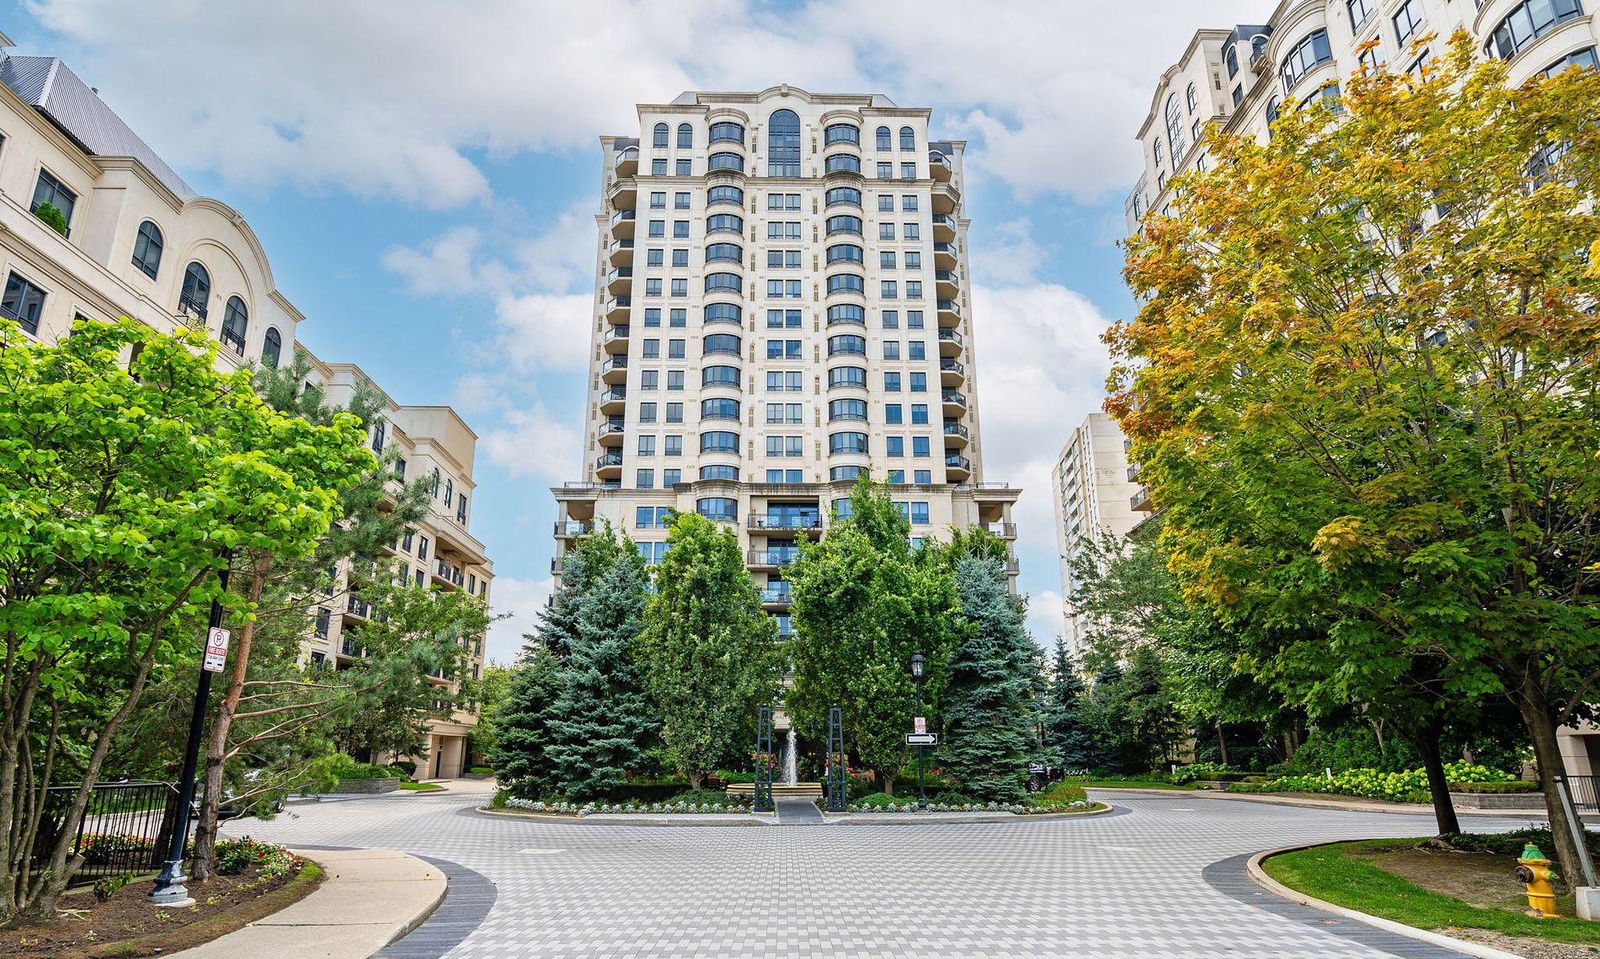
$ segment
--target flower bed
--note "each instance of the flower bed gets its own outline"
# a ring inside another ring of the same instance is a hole
[[[1287,776],[1263,783],[1238,783],[1226,787],[1229,792],[1254,793],[1299,792],[1344,795],[1395,802],[1426,803],[1430,801],[1426,772],[1420,769],[1397,772],[1386,772],[1374,769],[1351,769],[1327,775],[1309,775]],[[1445,771],[1452,788],[1470,785],[1485,791],[1501,788],[1494,784],[1516,783],[1516,777],[1504,772],[1479,765],[1458,762],[1446,764]]]
[[[749,811],[750,803],[739,799],[713,794],[692,799],[655,802],[627,801],[609,802],[605,801],[577,802],[532,800],[507,797],[495,805],[507,808],[537,812],[579,816],[602,814],[693,814],[742,812]]]
[[[960,801],[961,797],[951,794],[936,796],[927,804],[927,810],[933,812],[962,812],[975,813],[992,812],[1022,815],[1036,815],[1089,810],[1102,805],[1087,798],[1081,786],[1071,783],[1061,783],[1044,792],[1030,796],[1025,803]],[[917,799],[906,796],[894,796],[878,793],[850,802],[848,811],[866,813],[890,813],[917,812]]]

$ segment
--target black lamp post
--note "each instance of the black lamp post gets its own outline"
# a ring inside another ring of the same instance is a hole
[[[919,653],[913,655],[910,660],[911,673],[916,685],[916,714],[918,719],[922,719],[922,694],[925,658]],[[925,794],[925,746],[919,743],[917,747],[918,771],[918,811],[926,811],[927,805]],[[925,730],[918,729],[919,734]]]

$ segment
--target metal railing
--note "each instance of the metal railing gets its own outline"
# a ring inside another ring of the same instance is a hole
[[[1569,775],[1565,776],[1574,805],[1579,812],[1600,812],[1600,781],[1600,777],[1593,775]]]
[[[176,812],[178,795],[172,784],[162,782],[130,781],[94,785],[68,855],[83,854],[84,863],[70,879],[71,884],[87,884],[107,877],[136,876],[158,869],[163,863]],[[77,790],[75,786],[49,787],[30,866],[35,870],[45,868]]]

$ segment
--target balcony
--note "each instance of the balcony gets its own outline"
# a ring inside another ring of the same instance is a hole
[[[950,182],[935,182],[931,194],[933,213],[939,213],[954,214],[960,205],[961,199],[961,191]]]
[[[615,294],[623,293],[631,289],[634,272],[632,266],[619,266],[608,271],[606,275],[606,284],[608,292]]]
[[[747,528],[752,531],[810,532],[820,532],[822,528],[822,519],[820,514],[752,513],[747,516]]]
[[[631,237],[614,240],[609,244],[607,253],[610,264],[616,266],[632,263],[635,246],[635,240]]]
[[[933,250],[936,269],[953,269],[957,265],[958,251],[954,243],[948,242],[934,242]]]
[[[1011,540],[1017,539],[1016,526],[1013,522],[989,522],[980,524],[981,528],[993,535],[1002,539]]]
[[[639,158],[639,150],[637,146],[629,145],[616,150],[613,155],[613,167],[615,174],[619,177],[630,177],[637,173]]]
[[[615,324],[619,324],[628,321],[631,311],[632,299],[630,295],[613,296],[605,305],[605,316],[608,321]]]
[[[623,445],[625,434],[625,426],[621,417],[617,417],[608,420],[597,427],[596,434],[597,441],[603,446],[618,446]]]
[[[1126,477],[1129,482],[1138,482],[1141,470],[1140,464],[1136,463],[1130,463],[1126,469]]]
[[[949,157],[937,151],[929,151],[929,168],[931,177],[937,182],[948,182],[953,177],[954,171],[953,164]]]
[[[628,348],[630,328],[627,324],[611,326],[602,337],[602,344],[606,352],[611,354],[626,353]]]
[[[1151,489],[1147,486],[1141,485],[1137,491],[1130,497],[1130,508],[1137,512],[1154,512],[1155,508]]]
[[[942,389],[941,395],[945,416],[959,416],[967,410],[967,399],[964,394],[954,389]]]
[[[960,325],[962,315],[959,303],[952,299],[938,299],[936,303],[937,317],[939,326],[943,328],[952,328]]]
[[[637,215],[636,210],[630,209],[623,209],[613,213],[610,223],[610,230],[613,238],[634,237]]]
[[[933,237],[936,242],[941,241],[947,242],[955,240],[957,223],[956,218],[948,213],[936,213],[932,215]]]
[[[607,452],[596,458],[594,462],[596,474],[601,480],[612,479],[620,479],[622,472],[623,455],[620,450]]]
[[[607,199],[614,209],[631,209],[635,207],[637,190],[635,180],[631,177],[623,177],[613,182],[607,193]]]
[[[937,335],[941,356],[959,356],[965,340],[958,330],[951,328],[940,328]]]
[[[969,477],[973,470],[972,460],[956,453],[945,457],[945,465],[950,478],[956,481],[962,481]]]
[[[964,425],[957,422],[947,422],[942,425],[947,449],[957,449],[965,447],[970,441],[970,430]]]
[[[463,585],[465,577],[462,569],[441,559],[437,561],[431,572],[435,580],[459,588]]]
[[[966,377],[964,364],[954,358],[941,358],[939,365],[942,385],[954,387],[963,385]]]
[[[935,281],[936,295],[940,298],[954,299],[959,293],[960,285],[959,274],[953,270],[935,270]]]
[[[753,568],[782,568],[793,564],[797,559],[799,554],[797,548],[783,548],[781,549],[753,549],[748,551],[747,558],[747,565]]]
[[[793,598],[793,592],[792,587],[765,587],[760,590],[761,601],[764,605],[773,606],[782,606],[786,607],[792,604]]]
[[[608,357],[600,366],[600,374],[603,382],[610,384],[618,384],[625,383],[628,364],[628,358],[626,354],[616,354]]]
[[[600,392],[598,400],[601,414],[612,414],[621,415],[625,410],[625,403],[627,394],[625,386],[613,386]]]
[[[586,520],[570,520],[559,520],[554,523],[554,537],[559,538],[569,539],[589,535],[594,531],[594,522]]]
[[[345,611],[346,614],[359,619],[367,619],[371,617],[373,610],[371,605],[356,595],[347,596]]]
[[[342,639],[340,653],[347,657],[364,657],[365,653],[359,642],[355,639],[347,636]]]

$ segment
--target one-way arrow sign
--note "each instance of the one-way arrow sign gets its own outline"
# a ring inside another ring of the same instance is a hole
[[[906,735],[905,740],[908,745],[924,745],[926,746],[937,745],[938,738],[936,734],[928,733],[913,733]]]

